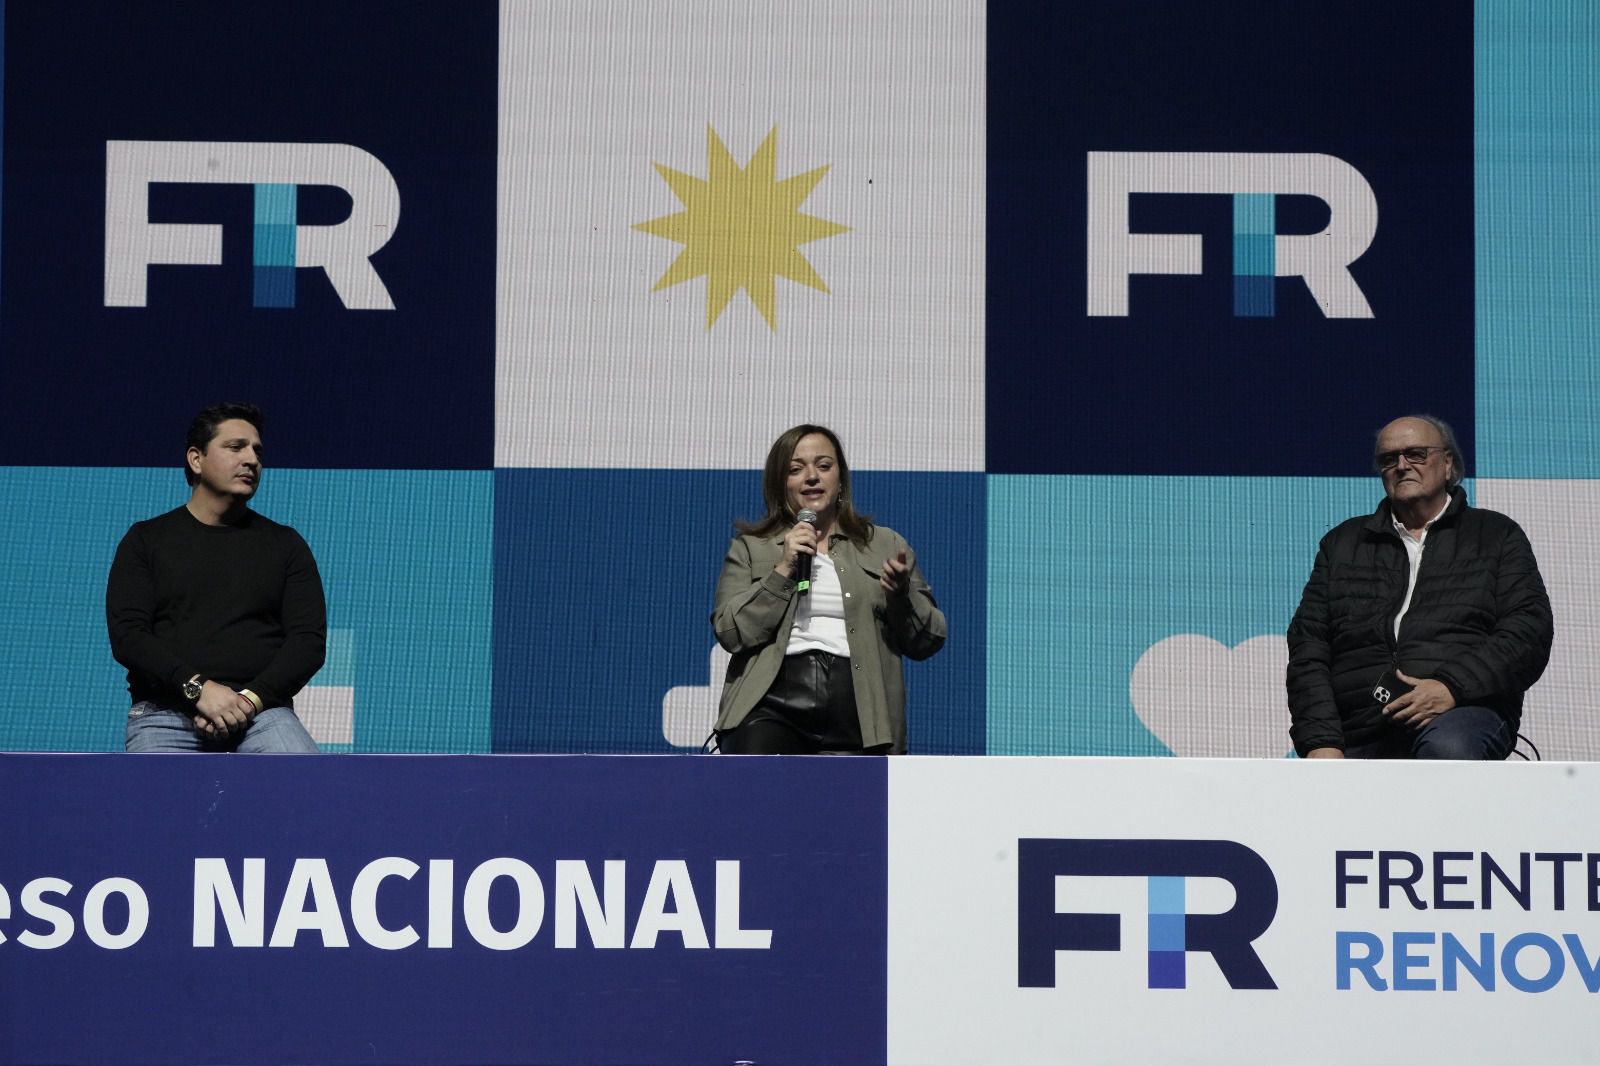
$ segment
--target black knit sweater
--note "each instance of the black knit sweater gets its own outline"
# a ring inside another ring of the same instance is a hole
[[[181,685],[195,673],[237,689],[250,688],[269,706],[285,706],[323,664],[327,617],[321,579],[309,547],[295,530],[250,511],[238,525],[208,526],[182,507],[132,526],[120,543],[108,578],[106,600],[108,630],[114,657],[127,668],[132,701],[152,700],[169,704],[181,699]]]

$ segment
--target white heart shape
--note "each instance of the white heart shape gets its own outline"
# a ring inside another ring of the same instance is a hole
[[[1197,634],[1179,634],[1161,640],[1146,650],[1135,665],[1130,680],[1130,697],[1137,716],[1176,756],[1281,758],[1291,751],[1284,677],[1289,656],[1284,636],[1261,636],[1248,639],[1232,649],[1211,638]]]

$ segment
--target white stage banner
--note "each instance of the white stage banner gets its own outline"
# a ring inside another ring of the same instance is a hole
[[[1600,845],[1591,813],[1600,807],[1600,773],[1584,764],[1446,764],[1271,761],[990,758],[982,760],[897,760],[890,766],[889,1061],[895,1064],[1242,1064],[1593,1063],[1600,997]]]

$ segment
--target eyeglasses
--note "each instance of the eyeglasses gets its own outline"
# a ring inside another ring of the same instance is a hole
[[[1375,464],[1380,471],[1387,471],[1397,467],[1402,456],[1410,466],[1420,466],[1428,463],[1431,453],[1438,451],[1447,451],[1446,446],[1419,446],[1409,448],[1378,453],[1374,457]]]

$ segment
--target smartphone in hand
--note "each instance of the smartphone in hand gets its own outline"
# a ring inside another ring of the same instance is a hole
[[[1393,668],[1384,672],[1375,685],[1372,691],[1372,698],[1380,705],[1387,705],[1391,700],[1412,690],[1414,686],[1400,679]]]

